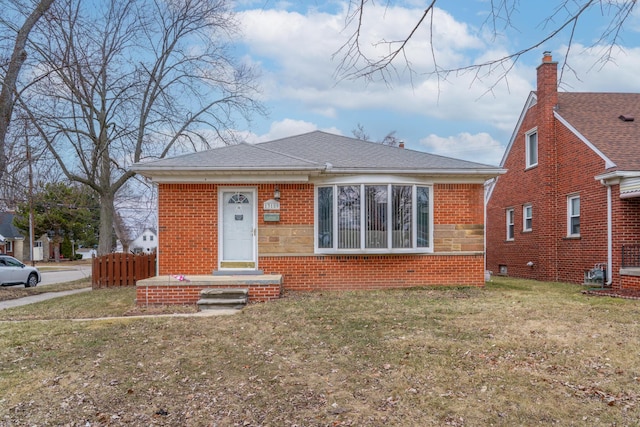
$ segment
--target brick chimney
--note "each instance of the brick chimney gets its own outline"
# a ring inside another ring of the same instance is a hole
[[[541,185],[540,204],[538,223],[551,228],[563,223],[559,213],[557,189],[557,148],[555,138],[555,125],[554,110],[558,103],[557,76],[557,62],[554,62],[550,52],[546,51],[543,55],[542,62],[537,68],[536,113],[536,122],[538,138],[538,166],[532,171]],[[550,234],[539,233],[535,240],[539,249],[537,266],[542,273],[542,280],[557,280],[558,241],[554,238],[548,239],[556,231],[550,231]]]
[[[552,52],[546,51],[543,54],[542,64],[539,65],[537,69],[537,103],[542,106],[545,115],[548,113],[551,108],[551,114],[558,101],[557,82],[557,61],[553,61],[551,53]]]

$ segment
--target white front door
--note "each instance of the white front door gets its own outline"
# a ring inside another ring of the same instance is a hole
[[[223,190],[221,196],[222,203],[221,240],[221,246],[220,269],[256,269],[256,263],[256,235],[255,193],[254,189],[239,189],[232,191]]]

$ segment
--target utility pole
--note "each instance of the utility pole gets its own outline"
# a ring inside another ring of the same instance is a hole
[[[25,131],[26,137],[26,153],[28,164],[28,191],[29,213],[29,229],[30,251],[30,255],[31,265],[35,267],[34,250],[34,228],[33,201],[33,180],[32,167],[31,154],[28,135]]]

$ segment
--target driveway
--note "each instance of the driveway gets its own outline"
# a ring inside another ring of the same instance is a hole
[[[67,265],[55,265],[46,264],[37,266],[41,271],[42,280],[37,286],[44,286],[78,280],[91,277],[91,264]]]

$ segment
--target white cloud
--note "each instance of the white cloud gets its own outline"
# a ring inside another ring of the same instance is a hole
[[[617,92],[640,92],[640,82],[637,71],[640,67],[640,48],[614,48],[607,62],[605,55],[610,46],[596,46],[587,48],[583,45],[575,43],[571,47],[571,53],[568,66],[561,77],[562,63],[559,64],[559,75],[562,79],[561,90],[572,91]],[[566,53],[566,46],[561,46],[558,53],[562,54]],[[577,70],[577,75],[571,70]]]
[[[346,40],[350,32],[344,29],[344,7],[340,13],[332,14],[311,10],[304,14],[282,10],[265,9],[247,10],[240,13],[245,42],[254,60],[263,64],[265,102],[292,101],[302,104],[309,112],[337,119],[343,110],[382,109],[421,115],[440,120],[457,120],[461,118],[485,121],[503,131],[513,126],[523,102],[532,87],[530,82],[534,72],[516,67],[510,72],[508,85],[502,82],[490,90],[490,75],[485,83],[477,74],[469,73],[458,76],[450,75],[448,80],[438,83],[435,78],[417,74],[410,80],[404,75],[390,87],[383,82],[347,81],[335,82],[335,71],[338,64],[332,56]],[[473,34],[467,24],[457,21],[449,14],[437,8],[434,26],[434,43],[438,48],[436,53],[439,66],[451,67],[471,62],[465,52],[481,49],[484,43]],[[361,44],[372,55],[380,55],[383,46],[373,47],[374,41],[400,39],[414,23],[421,10],[380,5],[366,8],[368,22],[377,22],[367,26]],[[416,71],[424,71],[433,65],[425,27],[411,42],[407,52]],[[487,55],[497,55],[505,52],[492,49]],[[402,127],[390,123],[391,128]]]
[[[484,70],[449,75],[440,80],[427,74],[433,65],[427,25],[418,32],[407,48],[407,54],[415,71],[412,78],[400,67],[391,87],[383,82],[336,81],[335,75],[338,59],[331,59],[350,34],[344,27],[347,2],[336,8],[304,7],[296,2],[296,12],[277,8],[245,10],[239,14],[244,30],[244,42],[251,60],[263,66],[264,103],[275,105],[282,101],[296,113],[285,111],[284,116],[274,117],[269,129],[262,135],[252,135],[252,141],[264,141],[317,129],[316,122],[328,117],[336,127],[330,132],[346,133],[360,123],[371,132],[397,130],[411,145],[429,131],[433,134],[421,140],[421,147],[437,153],[492,164],[500,163],[504,148],[530,91],[535,89],[536,67],[541,59],[543,49],[554,49],[554,57],[560,58],[565,51],[552,45],[541,47],[537,58],[522,57],[511,69],[509,62],[487,74]],[[491,34],[457,19],[451,14],[438,9],[434,21],[434,43],[438,66],[454,68],[507,56],[519,42],[502,37],[490,42]],[[635,74],[640,67],[640,48],[631,48],[616,54],[615,61],[602,67],[597,65],[602,52],[574,44],[570,64],[581,80],[568,73],[564,75],[565,90],[580,91],[640,91],[640,81]],[[422,13],[422,8],[391,7],[385,2],[376,2],[376,8],[367,3],[367,21],[376,25],[365,25],[361,45],[371,56],[381,55],[383,45],[374,48],[373,43],[382,39],[395,40],[403,38]],[[442,130],[441,124],[445,124],[451,132]],[[500,79],[501,71],[507,73]]]
[[[243,138],[246,142],[252,143],[256,143],[269,141],[310,132],[317,130],[322,130],[331,133],[340,135],[341,131],[334,127],[324,128],[320,129],[316,124],[307,121],[290,119],[289,118],[280,121],[272,122],[268,133],[261,135],[257,135],[253,133],[244,133]]]
[[[455,136],[443,137],[432,134],[420,140],[421,147],[430,153],[450,157],[481,163],[493,165],[498,165],[506,148],[486,133],[479,133],[474,135],[464,132]]]

